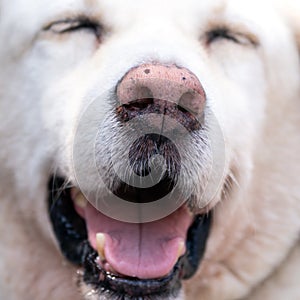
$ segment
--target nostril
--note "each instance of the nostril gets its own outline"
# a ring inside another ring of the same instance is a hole
[[[138,86],[136,87],[135,96],[136,98],[131,100],[138,100],[136,101],[140,100],[153,98],[153,95],[151,91],[148,87],[144,86]]]
[[[200,109],[203,103],[203,99],[198,99],[202,97],[197,93],[193,91],[187,91],[189,92],[185,92],[180,98],[178,104],[179,109],[182,108],[186,111],[188,111],[196,114],[200,112],[202,110]]]
[[[188,113],[186,109],[187,108],[182,107],[184,106],[178,105],[177,108],[179,111],[185,114]]]
[[[143,99],[139,99],[123,105],[124,108],[130,111],[141,111],[154,104],[154,99],[152,98],[145,98]]]
[[[124,82],[118,87],[117,92],[117,96],[120,103],[121,104],[130,104],[134,102],[137,102],[144,99],[149,99],[153,98],[153,94],[150,88],[146,86],[141,82],[138,82],[132,78],[129,78],[131,79]]]

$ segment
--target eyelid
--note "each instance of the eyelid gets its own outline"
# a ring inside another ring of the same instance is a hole
[[[102,26],[96,21],[84,16],[78,16],[80,17],[63,19],[56,21],[52,22],[44,27],[43,30],[46,31],[51,31],[54,33],[61,34],[74,31],[78,29],[78,30],[82,28],[89,28],[95,31],[96,35],[99,36],[102,31]]]
[[[205,33],[205,38],[207,46],[217,39],[222,39],[220,38],[226,39],[235,43],[243,46],[247,46],[258,47],[259,45],[258,39],[252,34],[244,33],[235,31],[230,29],[226,27],[217,27],[214,29],[210,30]]]
[[[43,28],[44,31],[48,31],[49,30],[54,32],[55,33],[62,33],[72,27],[80,25],[81,20],[64,19],[66,20],[61,20],[53,22]]]

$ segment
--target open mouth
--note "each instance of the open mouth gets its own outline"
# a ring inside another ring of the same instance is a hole
[[[140,224],[132,224],[115,220],[103,214],[94,208],[77,188],[65,188],[65,179],[52,177],[49,184],[49,213],[53,228],[62,252],[68,260],[82,269],[82,279],[90,288],[100,294],[104,293],[135,299],[156,299],[160,297],[169,298],[178,294],[181,287],[181,280],[191,278],[197,270],[204,253],[206,243],[209,233],[211,221],[211,213],[203,215],[193,215],[186,204],[182,206],[172,214],[158,221]]]

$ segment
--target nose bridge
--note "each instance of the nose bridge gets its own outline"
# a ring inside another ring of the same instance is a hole
[[[175,22],[174,14],[172,13],[173,7],[165,1],[156,0],[152,0],[150,5],[145,6],[143,3],[139,8],[138,15],[137,17],[135,13],[136,26],[137,24],[139,29],[143,29],[139,32],[158,33],[162,33],[171,30],[175,26],[174,20]],[[155,4],[152,2],[156,2]]]
[[[116,33],[121,33],[123,34],[118,36],[123,42],[124,47],[131,47],[139,49],[143,49],[143,51],[147,48],[154,54],[168,47],[169,53],[170,55],[175,48],[180,48],[181,42],[187,40],[187,36],[183,33],[181,28],[175,18],[164,9],[163,9],[161,4],[156,6],[151,5],[145,9],[145,7],[137,8],[137,10],[134,14],[130,13],[131,18],[125,18],[126,23],[122,26],[118,25],[116,28]]]

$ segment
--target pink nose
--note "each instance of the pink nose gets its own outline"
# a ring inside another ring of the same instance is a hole
[[[175,106],[179,114],[184,112],[190,116],[197,117],[202,115],[205,107],[206,97],[204,90],[199,80],[192,72],[185,68],[181,68],[175,65],[145,64],[132,69],[122,78],[117,87],[117,97],[123,109],[119,108],[118,113],[129,118],[134,117],[143,111],[166,114],[171,111],[174,116]],[[179,115],[175,118],[183,118]]]

